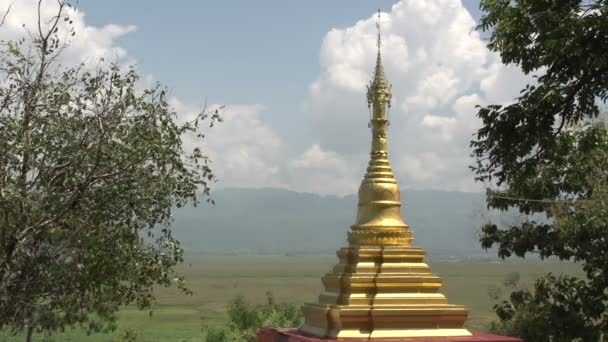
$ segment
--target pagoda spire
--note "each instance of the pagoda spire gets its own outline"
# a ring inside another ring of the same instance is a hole
[[[357,218],[349,233],[349,242],[351,246],[372,245],[409,245],[412,239],[412,235],[402,217],[401,211],[400,190],[392,170],[388,156],[388,113],[392,96],[391,87],[386,78],[381,57],[382,40],[380,26],[380,12],[379,10],[376,25],[378,31],[377,42],[377,58],[372,80],[367,88],[367,101],[372,113],[369,126],[372,134],[371,151],[369,166],[359,189],[359,200]]]
[[[368,105],[370,108],[377,105],[378,107],[386,105],[390,108],[390,103],[392,95],[391,88],[386,79],[382,62],[381,53],[382,41],[380,23],[380,10],[378,10],[378,18],[376,23],[377,33],[377,56],[374,76],[368,87],[367,95]]]
[[[338,339],[351,338],[380,339],[388,337],[471,336],[470,332],[462,327],[468,315],[466,308],[460,305],[448,304],[447,298],[439,292],[443,282],[438,275],[431,273],[429,265],[424,262],[425,252],[423,248],[412,246],[412,233],[402,217],[400,189],[388,159],[388,143],[387,139],[388,115],[392,93],[383,68],[381,54],[380,12],[378,12],[378,23],[377,58],[373,76],[367,90],[367,100],[371,111],[370,126],[372,138],[369,164],[358,191],[358,205],[356,218],[348,233],[348,247],[340,248],[337,253],[340,262],[321,278],[324,289],[316,303],[306,303],[303,308],[305,320],[300,329],[301,333],[323,338]]]

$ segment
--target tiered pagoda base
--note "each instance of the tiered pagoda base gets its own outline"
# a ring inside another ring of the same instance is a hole
[[[386,338],[378,339],[379,342],[524,342],[523,340],[516,338],[480,333],[472,333],[472,336],[450,337],[420,337],[398,338]],[[304,335],[296,329],[285,329],[263,328],[258,332],[258,342],[335,342],[335,339],[322,339]],[[360,342],[369,341],[368,339],[352,338],[338,340],[341,342]]]
[[[326,290],[319,296],[319,302],[304,305],[305,323],[300,329],[301,334],[323,338],[362,338],[366,339],[387,338],[454,336],[471,336],[470,332],[463,328],[468,312],[463,306],[448,304],[446,297],[437,291],[443,286],[441,278],[431,273],[428,265],[423,262],[426,253],[422,248],[406,246],[369,246],[367,247],[346,247],[338,250],[339,263],[321,279]]]

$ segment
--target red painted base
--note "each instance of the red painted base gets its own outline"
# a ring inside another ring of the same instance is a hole
[[[481,333],[473,333],[473,336],[463,337],[426,337],[404,338],[390,338],[374,339],[383,342],[525,342],[518,338],[507,337]],[[321,339],[302,335],[295,329],[285,329],[263,328],[258,332],[258,342],[331,342],[336,340]],[[342,339],[343,342],[352,342],[371,341],[367,339]]]

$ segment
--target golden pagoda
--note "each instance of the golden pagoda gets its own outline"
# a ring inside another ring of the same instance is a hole
[[[339,263],[321,279],[325,290],[319,297],[318,303],[308,303],[303,306],[305,321],[300,329],[301,333],[318,337],[335,339],[352,338],[420,337],[443,336],[471,336],[470,332],[462,327],[468,315],[465,306],[448,304],[445,296],[438,292],[442,285],[442,278],[430,272],[430,267],[424,262],[425,250],[411,245],[413,238],[412,233],[402,217],[400,190],[391,168],[388,156],[387,129],[389,123],[387,117],[391,99],[391,87],[386,80],[381,58],[381,45],[380,27],[378,22],[378,50],[374,76],[368,88],[367,95],[368,104],[372,112],[370,123],[372,134],[371,158],[358,192],[358,209],[356,221],[348,235],[349,246],[338,250]]]

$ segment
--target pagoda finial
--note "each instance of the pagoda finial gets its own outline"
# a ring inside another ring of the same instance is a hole
[[[378,33],[377,41],[378,55],[380,55],[380,49],[382,44],[381,39],[380,20],[380,9],[378,9],[378,16],[376,24],[377,29]]]
[[[377,32],[377,59],[373,79],[369,85],[367,94],[368,106],[372,107],[373,105],[377,105],[379,107],[383,107],[386,103],[390,108],[390,103],[392,95],[391,91],[391,87],[386,80],[382,64],[381,53],[382,42],[380,22],[381,16],[380,10],[378,10],[378,15],[376,24]]]

